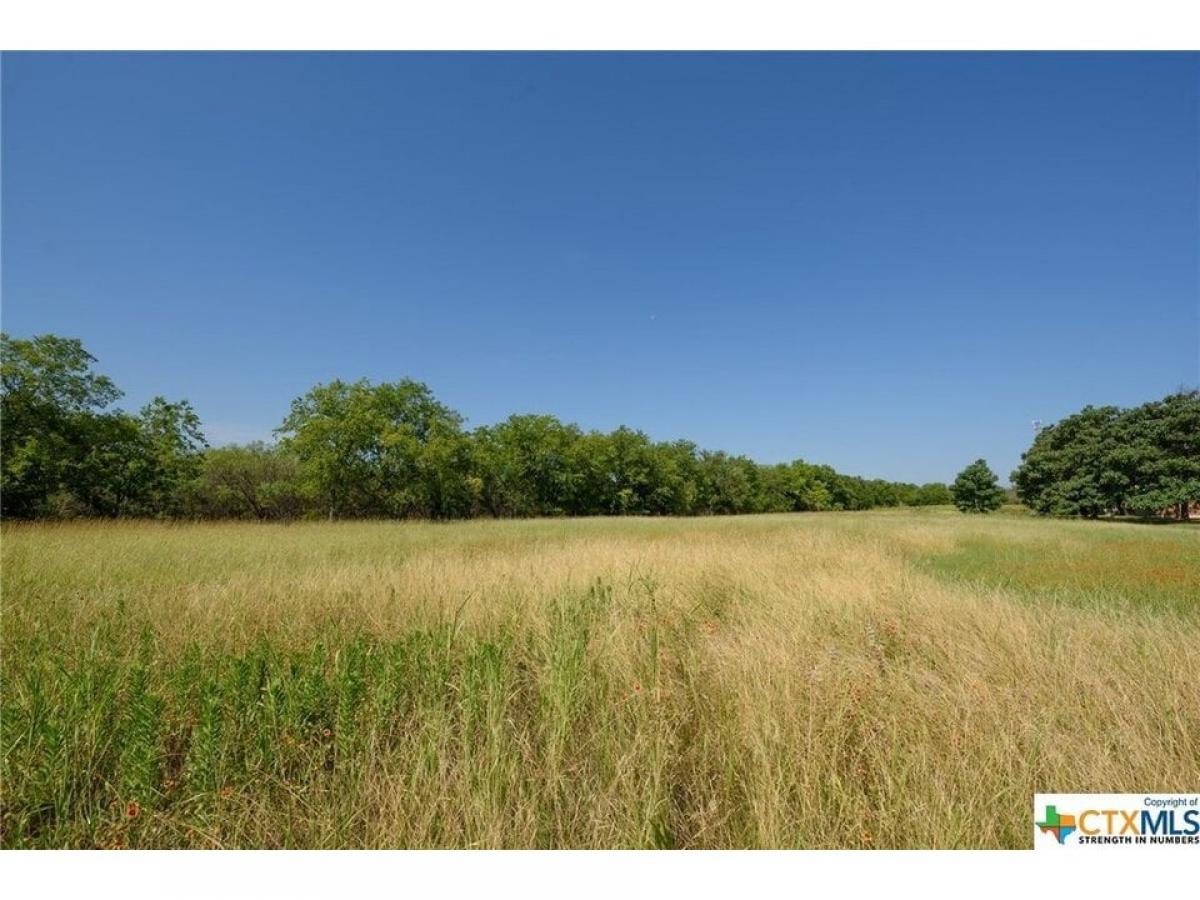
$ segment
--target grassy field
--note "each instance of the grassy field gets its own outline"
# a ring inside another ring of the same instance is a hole
[[[289,525],[104,523],[3,526],[1,843],[13,847],[1030,847],[1032,793],[1200,790],[1200,531],[1184,526],[1044,521],[1020,515],[969,517],[943,510],[693,519],[605,519],[445,524],[354,523]]]

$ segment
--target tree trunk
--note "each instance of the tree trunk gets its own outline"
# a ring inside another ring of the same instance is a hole
[[[1181,520],[1188,520],[1190,517],[1190,511],[1189,507],[1190,505],[1188,501],[1181,501],[1178,505],[1178,518]]]

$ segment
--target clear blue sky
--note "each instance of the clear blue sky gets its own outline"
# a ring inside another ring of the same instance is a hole
[[[3,328],[19,337],[48,331],[81,338],[135,408],[155,393],[192,400],[213,443],[269,436],[293,398],[320,380],[419,378],[475,426],[518,412],[549,412],[588,428],[639,427],[657,439],[683,437],[769,462],[801,457],[859,474],[908,480],[950,479],[964,463],[984,455],[1005,480],[1031,438],[1031,419],[1053,420],[1088,403],[1135,404],[1200,381],[1200,266],[1198,254],[1200,55],[981,54],[11,55],[3,56]]]

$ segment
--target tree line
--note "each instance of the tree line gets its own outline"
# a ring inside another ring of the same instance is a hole
[[[1039,430],[1030,449],[1022,455],[1022,463],[1012,474],[1012,482],[1023,502],[1038,513],[1063,516],[1150,515],[1169,513],[1188,519],[1191,505],[1200,501],[1200,391],[1182,389],[1159,400],[1124,409],[1114,406],[1088,406],[1052,425]]]
[[[855,477],[800,460],[770,466],[720,451],[702,450],[690,441],[653,441],[643,432],[622,427],[610,432],[587,431],[549,415],[514,415],[499,424],[466,429],[463,417],[437,400],[426,385],[407,379],[392,383],[334,381],[316,386],[295,401],[276,432],[277,442],[209,447],[191,404],[157,397],[135,414],[113,407],[122,394],[110,379],[94,371],[95,360],[78,340],[49,335],[20,339],[2,335],[0,409],[0,514],[6,517],[140,516],[166,518],[435,518],[619,515],[687,515],[818,510],[859,510],[877,507],[950,503],[950,490],[939,482],[921,485]]]

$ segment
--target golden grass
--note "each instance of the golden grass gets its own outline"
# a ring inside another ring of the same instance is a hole
[[[910,511],[695,519],[608,519],[450,524],[349,523],[296,525],[99,523],[5,527],[3,534],[3,842],[5,846],[608,847],[1029,847],[1033,792],[1184,791],[1200,787],[1200,564],[1200,533],[1181,529]],[[972,565],[938,564],[967,553]],[[1030,567],[1027,558],[1068,562]]]

